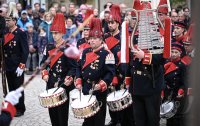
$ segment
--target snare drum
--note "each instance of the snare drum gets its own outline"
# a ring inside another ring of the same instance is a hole
[[[88,103],[88,101],[90,97],[90,95],[83,95],[81,98],[81,100],[79,99],[74,100],[71,105],[73,113],[74,113],[75,118],[82,119],[88,118],[93,116],[94,115],[99,111],[101,106],[102,106],[102,103],[97,101],[96,96],[93,95],[90,100]]]
[[[125,89],[121,89],[123,90],[116,91],[109,94],[107,98],[107,102],[108,106],[111,111],[120,111],[128,107],[128,106],[132,104],[132,99],[131,95],[127,90],[124,94]]]
[[[64,88],[60,87],[54,94],[53,92],[58,88],[53,88],[46,91],[45,91],[39,95],[39,100],[42,107],[46,108],[50,108],[58,106],[62,104],[67,100],[67,96]]]
[[[171,101],[168,101],[164,102],[162,105],[161,103],[160,110],[160,117],[164,119],[168,119],[172,117],[176,114],[177,110],[177,109],[180,105],[180,103],[178,102]]]

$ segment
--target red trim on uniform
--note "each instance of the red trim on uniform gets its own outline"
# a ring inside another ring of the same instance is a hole
[[[116,45],[119,43],[119,40],[112,36],[109,37],[105,39],[105,43],[106,43],[109,50],[110,50]]]
[[[144,56],[142,63],[145,64],[149,64],[147,65],[151,64],[152,58],[152,54],[150,53],[145,53]]]
[[[179,89],[178,91],[178,95],[183,95],[184,94],[184,90],[183,89]]]
[[[45,69],[46,70],[42,70],[42,79],[44,76],[49,74],[47,70]]]
[[[2,105],[2,111],[9,112],[12,118],[15,116],[16,112],[16,108],[9,102],[3,102]]]
[[[162,90],[161,92],[161,96],[163,99],[164,95],[164,90]]]
[[[131,77],[125,77],[125,85],[130,85],[131,81]]]
[[[185,28],[185,26],[180,24],[174,24],[174,26],[179,26],[177,27]]]
[[[5,45],[9,42],[14,38],[14,34],[10,33],[8,33],[4,35],[4,45]]]
[[[70,80],[68,81],[73,81],[73,77],[69,76],[66,76],[65,79],[65,81]]]
[[[101,87],[101,91],[103,92],[107,89],[107,85],[102,79],[99,83],[100,87]]]
[[[171,18],[166,18],[165,21],[165,27],[164,40],[164,44],[163,57],[165,58],[169,58],[171,55]]]
[[[192,58],[188,56],[184,56],[181,60],[181,62],[185,64],[186,65],[190,65],[191,63]]]
[[[164,65],[165,71],[165,75],[169,73],[178,69],[178,68],[173,62],[169,62]]]
[[[94,52],[90,52],[86,54],[86,60],[82,68],[82,70],[87,66],[94,61],[100,57],[95,53]]]
[[[75,82],[75,86],[80,85],[82,85],[82,79],[81,78],[77,78]]]
[[[52,58],[50,64],[50,68],[52,68],[52,67],[56,62],[63,54],[63,52],[59,51],[58,51],[56,55]],[[50,56],[54,55],[54,54],[57,49],[55,49],[57,48],[53,49],[49,51],[48,51]]]
[[[20,63],[18,67],[21,69],[24,69],[25,68],[25,64],[21,63]]]
[[[117,76],[114,76],[112,82],[113,87],[114,86],[118,85],[118,80]]]
[[[83,50],[91,47],[90,46],[89,44],[85,42],[86,43],[84,43],[80,45],[79,45],[78,49],[79,47],[79,50]]]
[[[181,44],[183,44],[179,42],[184,39],[185,36],[183,35],[180,37],[176,38],[176,41],[180,43]]]

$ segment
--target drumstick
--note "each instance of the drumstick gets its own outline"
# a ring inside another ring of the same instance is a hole
[[[114,96],[115,98],[115,94],[116,90],[114,86],[114,88]]]
[[[92,91],[92,92],[88,101],[89,102],[90,101],[93,94],[93,93],[95,86],[95,82],[93,82]]]
[[[80,93],[80,103],[81,101],[81,89],[79,93]]]
[[[45,68],[50,62],[53,57],[55,57],[62,46],[56,50],[53,54],[54,55],[49,56],[46,61],[42,64],[40,68],[38,66],[36,69],[29,79],[27,80],[29,81],[27,81],[21,86],[25,88],[36,76],[40,71],[41,70],[45,69]],[[82,24],[82,25],[79,26],[76,31],[75,30],[72,34],[66,41],[70,41],[68,40],[70,39],[77,35],[79,31],[80,31],[84,28],[83,27],[87,25],[90,20],[94,17],[94,15],[90,15]],[[64,44],[66,44],[65,42]]]
[[[122,95],[123,96],[127,90],[126,88]]]

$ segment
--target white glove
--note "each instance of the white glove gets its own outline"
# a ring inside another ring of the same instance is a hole
[[[141,60],[144,58],[144,51],[142,51],[142,50],[138,48],[136,52],[135,50],[134,53],[135,58],[137,58]]]
[[[18,67],[16,71],[17,77],[21,76],[24,70]]]
[[[5,99],[5,101],[9,102],[13,105],[15,105],[19,102],[19,98],[23,95],[22,94],[21,92],[25,89],[22,87],[20,87],[14,91],[9,92],[6,96]]]

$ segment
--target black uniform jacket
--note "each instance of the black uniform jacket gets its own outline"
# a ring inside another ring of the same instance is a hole
[[[28,57],[29,51],[28,46],[27,37],[25,33],[25,32],[18,28],[11,32],[13,33],[7,32],[4,36],[4,46],[3,46],[5,61],[5,67],[6,71],[15,71],[20,63],[21,63],[25,64]]]
[[[58,82],[58,86],[59,85],[63,83],[66,76],[70,76],[73,77],[75,76],[77,64],[75,60],[67,57],[65,56],[63,51],[68,47],[66,47],[59,50],[55,57],[53,57],[50,62],[46,67],[46,71],[47,69],[49,74],[49,79],[47,83],[47,89],[54,88],[55,83]],[[48,44],[44,53],[45,54],[41,62],[41,64],[45,62],[50,55],[53,55],[54,52],[57,48],[52,44]],[[73,87],[73,85],[72,83],[70,87],[69,85],[70,91]],[[66,86],[62,86],[65,88],[66,88]]]
[[[84,50],[82,56],[82,57],[79,63],[79,66],[76,73],[76,77],[82,79],[82,83],[83,89],[82,89],[84,94],[89,94],[90,89],[92,89],[92,85],[94,84],[98,84],[102,79],[108,86],[112,81],[112,79],[115,73],[115,62],[113,54],[109,52],[102,47],[96,51],[94,51],[90,48]],[[107,94],[106,91],[105,91],[101,93],[101,91],[97,91],[97,92],[93,94]]]
[[[174,98],[178,95],[178,91],[179,89],[183,89],[185,92],[185,79],[186,67],[184,63],[180,60],[175,62],[170,62],[170,61],[168,62],[164,65],[165,69],[165,82],[166,86],[165,91],[165,95],[169,96],[171,91],[172,91],[172,98]]]

